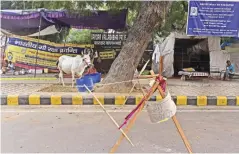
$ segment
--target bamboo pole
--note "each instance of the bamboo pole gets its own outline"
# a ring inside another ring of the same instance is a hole
[[[187,149],[189,153],[192,153],[192,149],[182,129],[175,115],[172,118],[177,129]],[[131,128],[135,122],[137,117],[142,110],[145,104],[145,100],[142,105],[140,107],[136,112],[133,117],[130,121],[125,130],[125,133],[128,133]],[[146,100],[153,94],[156,89],[158,89],[160,94],[162,97],[163,99],[165,96],[165,94],[160,86],[158,81],[156,81],[153,86],[150,92],[145,96],[146,98]],[[110,153],[114,153],[117,149],[121,143],[124,137],[124,136],[122,133],[120,137],[118,140],[112,148],[111,147]],[[150,71],[152,76],[153,74],[154,76],[154,72],[152,71]]]
[[[144,107],[145,103],[145,100],[142,105],[140,107],[136,112],[133,117],[129,122],[129,123],[126,128],[125,131],[125,133],[128,133],[130,129],[131,129],[137,118],[141,112]],[[117,141],[113,147],[111,148],[110,153],[114,153],[117,149],[121,143],[124,138],[124,136],[122,133],[120,137]],[[145,97],[147,101],[154,92],[157,88],[159,84],[160,83],[156,82],[155,83],[152,88],[150,92],[145,96]]]
[[[192,149],[189,142],[186,137],[183,131],[183,130],[180,125],[175,115],[172,117],[172,118],[177,129],[186,147],[189,153],[192,154]]]
[[[160,65],[159,69],[160,67],[159,74],[162,75],[164,65],[163,67],[163,58],[165,57],[161,56],[160,57]]]
[[[138,79],[151,78],[155,78],[160,74],[156,74],[154,75],[142,75],[137,77]]]
[[[105,113],[108,115],[115,125],[116,125],[117,129],[120,127],[116,121],[114,119],[108,112],[104,107],[102,104],[94,94],[90,91],[86,85],[84,85],[87,90],[96,100],[100,105]],[[126,138],[133,147],[134,145],[132,142],[123,130],[124,129],[120,129],[121,133],[125,136],[123,137],[127,137]]]
[[[130,95],[133,91],[135,86],[136,86],[136,82],[135,82],[132,87],[129,93],[129,94],[125,100],[123,104],[124,106],[125,104],[128,99]],[[148,64],[149,60],[148,60],[143,67],[140,72],[139,75],[140,76],[146,68],[147,64]]]
[[[192,153],[192,149],[189,142],[188,141],[183,131],[183,130],[180,125],[176,117],[176,116],[175,114],[172,118],[175,125],[184,143],[186,148],[187,148],[188,152],[191,153]],[[161,86],[158,86],[157,89],[158,89],[160,94],[162,97],[163,98],[165,98],[165,94],[162,89]],[[152,72],[151,72],[152,74],[154,73]]]

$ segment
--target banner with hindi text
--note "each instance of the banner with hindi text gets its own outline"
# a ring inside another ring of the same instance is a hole
[[[189,3],[188,17],[187,28],[187,35],[192,36],[208,36],[229,37],[239,37],[239,2],[237,1],[226,0],[224,1],[210,1],[190,0]]]
[[[56,63],[59,57],[64,54],[65,55],[70,55],[75,56],[82,53],[86,47],[88,48],[92,48],[95,46],[88,44],[90,45],[86,45],[64,44],[58,44],[47,41],[41,40],[39,40],[39,44],[37,39],[15,36],[11,36],[13,37],[9,37],[7,47],[5,53],[5,59],[6,59],[13,62],[15,66],[22,68],[29,69],[35,69],[35,64],[37,67],[37,69],[42,69],[47,68],[51,70],[56,70],[57,68]],[[37,52],[37,47],[38,49],[38,55]]]

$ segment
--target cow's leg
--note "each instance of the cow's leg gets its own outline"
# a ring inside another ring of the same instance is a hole
[[[59,72],[58,77],[58,83],[61,83],[61,76]]]
[[[76,72],[72,71],[72,87],[74,87],[75,77],[75,73]]]
[[[60,84],[63,79],[61,78],[63,78],[62,73],[63,75],[63,72],[59,64],[60,63],[57,63],[57,67],[59,71],[58,78],[58,84],[59,82]],[[62,85],[64,82],[63,80]]]
[[[65,86],[63,75],[63,72],[60,68],[59,78],[61,78],[61,83],[62,81],[63,86]]]
[[[58,82],[62,84],[61,79],[61,72],[59,68],[58,80]]]
[[[61,75],[59,70],[58,78],[58,82],[60,85],[61,81]]]
[[[59,71],[58,78],[58,83],[61,83],[61,70],[59,66],[59,64],[57,67]]]

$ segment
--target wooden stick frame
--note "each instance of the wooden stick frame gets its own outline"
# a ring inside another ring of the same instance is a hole
[[[133,91],[137,83],[135,82],[132,87],[129,93],[129,94],[125,100],[123,104],[123,107],[125,105],[127,101],[130,96],[130,95]],[[140,72],[138,76],[142,76],[141,75],[146,68],[147,64],[148,64],[149,60],[148,60],[143,67]]]
[[[103,110],[109,117],[116,126],[118,129],[119,127],[118,123],[114,120],[114,119],[104,107],[97,97],[94,95],[86,85],[83,86],[87,89],[87,90],[96,100],[102,108]],[[131,145],[134,146],[134,145],[127,135],[123,130],[124,129],[119,129],[124,137],[128,140]]]
[[[132,127],[136,120],[139,115],[143,109],[147,100],[151,99],[150,98],[156,90],[158,90],[162,98],[165,98],[165,94],[160,85],[160,83],[159,79],[163,77],[159,75],[158,76],[155,80],[155,82],[152,87],[151,89],[152,90],[148,92],[145,97],[145,101],[143,103],[130,120],[128,125],[126,127],[124,131],[127,134]],[[175,114],[172,118],[177,129],[189,153],[192,153],[192,149],[181,127],[178,121],[177,120]],[[116,149],[117,150],[125,136],[123,135],[125,134],[121,134],[120,138],[117,141],[113,147],[111,148],[110,153],[115,153]],[[156,76],[152,73],[151,73],[153,77]]]
[[[124,131],[127,134],[135,122],[138,116],[141,112],[145,104],[145,100],[143,103],[133,116],[132,119],[130,119],[129,123]],[[120,137],[118,140],[115,144],[110,151],[110,153],[114,153],[117,149],[121,143],[124,138],[124,136],[122,133]],[[146,100],[148,100],[157,88],[159,84],[159,82],[155,82],[155,83],[152,87],[151,93],[149,93],[145,96]]]

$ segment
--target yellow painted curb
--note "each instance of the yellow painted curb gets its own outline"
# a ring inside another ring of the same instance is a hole
[[[217,106],[226,106],[227,104],[227,97],[225,96],[217,96]]]
[[[161,101],[162,100],[162,96],[161,95],[157,95],[156,97],[156,101]]]
[[[136,105],[138,105],[140,102],[144,97],[142,96],[137,96],[136,95],[135,100]]]
[[[7,98],[7,105],[19,105],[18,99],[18,95],[8,95]]]
[[[100,102],[103,106],[104,104],[104,96],[96,96],[96,97]],[[93,99],[93,104],[95,105],[99,105],[98,101],[94,98]]]
[[[53,95],[51,97],[51,105],[61,105],[62,104],[61,100],[61,96]]]
[[[29,98],[29,105],[40,105],[40,95],[30,95]]]
[[[83,97],[80,95],[74,95],[76,96],[72,96],[72,104],[75,105],[82,105],[83,103]]]
[[[126,99],[126,97],[124,96],[115,96],[115,105],[124,105],[124,103]]]
[[[207,104],[207,96],[197,96],[197,106],[206,106]]]
[[[236,105],[239,106],[239,96],[237,96],[236,99]]]
[[[187,96],[177,96],[177,105],[187,105]]]

